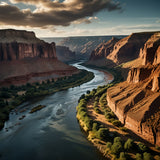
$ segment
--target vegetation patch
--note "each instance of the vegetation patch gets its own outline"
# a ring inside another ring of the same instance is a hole
[[[66,89],[78,86],[84,83],[89,81],[94,78],[94,74],[85,70],[80,70],[80,72],[71,76],[59,78],[55,80],[55,79],[44,81],[41,83],[37,82],[32,84],[28,83],[26,85],[18,86],[11,85],[10,87],[4,87],[0,88],[0,128],[1,130],[4,126],[5,120],[6,122],[9,118],[9,115],[10,111],[17,107],[19,105],[26,101],[28,101],[33,99],[36,97],[44,96],[47,95],[52,94],[58,91],[62,90],[66,90]]]
[[[28,113],[33,113],[38,111],[46,107],[45,105],[39,105],[31,109],[32,110]]]
[[[160,159],[160,153],[157,151],[151,149],[141,142],[131,138],[131,136],[130,135],[128,139],[128,130],[127,128],[123,126],[114,113],[110,109],[106,100],[106,92],[109,87],[113,86],[113,84],[107,84],[109,85],[99,86],[98,85],[97,89],[93,89],[92,91],[87,91],[87,93],[82,95],[79,100],[79,102],[77,108],[77,118],[79,121],[80,125],[88,135],[88,138],[103,154],[105,156],[109,159],[118,160],[155,160]],[[92,105],[93,110],[98,114],[104,116],[109,123],[111,127],[112,128],[103,126],[106,124],[95,120],[94,116],[92,116],[90,111],[88,111],[88,105]],[[117,131],[113,131],[110,129],[115,127]]]

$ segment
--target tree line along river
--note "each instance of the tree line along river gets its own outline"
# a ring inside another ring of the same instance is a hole
[[[34,99],[23,104],[17,107],[18,110],[27,109],[22,112],[14,112],[10,113],[9,121],[6,122],[4,129],[0,133],[0,159],[3,160],[69,160],[104,160],[103,156],[92,145],[86,138],[85,134],[82,132],[80,127],[76,118],[76,105],[77,107],[79,97],[87,91],[92,89],[97,88],[97,86],[106,84],[111,81],[109,77],[103,72],[93,69],[92,69],[79,65],[79,63],[71,64],[80,69],[84,69],[93,72],[96,77],[90,81],[79,86],[55,93],[51,95]],[[32,114],[29,114],[30,109],[38,105],[46,105],[46,107],[39,111]],[[22,116],[26,116],[24,118],[20,120]]]

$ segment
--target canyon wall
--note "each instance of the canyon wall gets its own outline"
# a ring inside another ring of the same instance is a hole
[[[109,60],[107,60],[107,56],[113,51],[114,45],[120,40],[114,37],[112,37],[112,39],[106,42],[100,43],[95,50],[93,50],[89,59],[86,63],[88,65],[104,66],[108,66],[107,65],[111,66],[111,60],[109,64]]]
[[[128,76],[126,81],[118,84],[113,87],[109,88],[107,92],[107,98],[108,104],[112,110],[117,116],[122,123],[127,127],[143,138],[152,143],[160,146],[160,88],[160,49],[160,32],[156,32],[151,34],[151,36],[149,37],[141,48],[140,50],[138,46],[139,54],[138,56],[141,60],[141,64],[138,68],[133,68],[129,71]],[[145,33],[144,36],[147,34]]]
[[[57,59],[55,43],[53,42],[49,44],[37,38],[33,32],[22,31],[9,29],[7,30],[0,30],[0,86],[5,85],[7,86],[13,84],[19,85],[24,84],[28,82],[32,83],[38,81],[54,78],[67,75],[71,75],[78,72],[79,71],[75,67],[69,66],[61,62]]]

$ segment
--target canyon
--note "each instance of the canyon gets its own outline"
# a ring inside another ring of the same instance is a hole
[[[45,41],[50,43],[54,41],[55,42],[57,46],[64,46],[69,47],[70,50],[74,52],[75,52],[77,60],[82,59],[88,60],[89,56],[90,58],[91,53],[99,44],[109,40],[113,37],[111,36],[78,36],[80,37],[76,36],[78,37],[60,37],[42,38],[41,39],[45,40]],[[119,39],[126,37],[127,36],[120,35],[118,36],[114,36]]]
[[[89,60],[86,64],[101,66],[106,67],[111,67],[115,66],[119,68],[123,73],[123,69],[128,69],[127,76],[125,77],[125,81],[117,84],[107,90],[107,99],[108,105],[111,109],[117,116],[120,121],[128,128],[144,139],[148,141],[153,144],[160,146],[160,91],[160,32],[146,32],[144,33],[134,33],[127,37],[116,42],[113,39],[103,44],[101,44],[93,51]]]
[[[68,65],[63,63],[57,59],[56,52],[56,47],[54,42],[50,43],[48,43],[44,41],[37,38],[33,32],[23,31],[17,30],[7,29],[5,30],[0,30],[0,86],[19,85],[25,84],[28,83],[41,82],[48,79],[54,79],[59,77],[68,76],[72,75],[73,74],[79,73],[79,70],[74,67]]]

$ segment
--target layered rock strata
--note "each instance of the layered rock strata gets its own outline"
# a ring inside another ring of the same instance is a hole
[[[94,50],[92,52],[88,62],[86,64],[92,65],[103,66],[107,65],[111,65],[112,64],[108,62],[110,61],[106,61],[108,60],[106,59],[109,54],[113,51],[114,46],[116,43],[117,42],[120,40],[114,37],[112,37],[112,39],[104,43],[102,43]]]
[[[156,32],[149,38],[144,45],[140,50],[139,56],[141,60],[142,65],[137,68],[133,68],[129,71],[128,76],[126,81],[118,84],[113,87],[109,88],[107,92],[107,98],[108,104],[112,110],[117,116],[122,123],[127,127],[143,138],[152,143],[160,146],[160,62],[159,56],[160,54],[160,32]]]
[[[75,67],[69,66],[57,60],[55,44],[54,42],[50,44],[43,41],[35,37],[35,34],[32,32],[13,30],[8,29],[10,30],[0,30],[0,86],[5,85],[7,86],[12,84],[19,85],[24,84],[28,82],[33,83],[31,82],[41,81],[43,80],[55,78],[60,76],[71,75],[75,73],[80,72]]]

